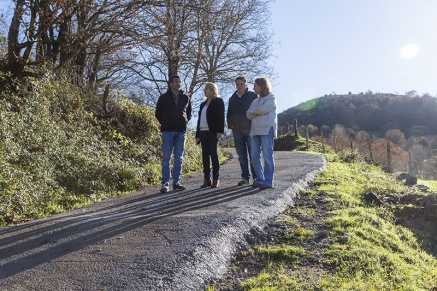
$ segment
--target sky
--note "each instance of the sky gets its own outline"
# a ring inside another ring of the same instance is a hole
[[[308,100],[332,93],[346,94],[350,91],[354,94],[370,90],[374,92],[403,94],[407,91],[415,90],[420,95],[427,93],[437,97],[437,0],[272,0],[271,12],[272,22],[268,29],[274,32],[273,58],[269,60],[275,68],[278,77],[272,81],[273,92],[277,98],[278,113]],[[5,8],[11,0],[0,0],[0,8]],[[250,84],[251,91],[254,86]]]
[[[403,94],[414,89],[420,96],[426,93],[437,97],[437,0],[276,0],[272,7],[272,24],[271,29],[274,33],[274,42],[273,53],[276,57],[271,59],[278,75],[272,82],[273,92],[277,98],[278,113],[311,99],[333,93],[346,94],[350,91],[354,94],[366,91]]]

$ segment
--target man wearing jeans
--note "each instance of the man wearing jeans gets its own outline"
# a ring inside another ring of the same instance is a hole
[[[250,146],[251,142],[250,139],[251,121],[246,116],[246,112],[249,108],[253,100],[258,97],[255,93],[248,90],[247,80],[245,76],[238,76],[235,80],[236,90],[229,100],[227,115],[227,120],[228,128],[232,129],[237,153],[239,160],[242,173],[241,175],[242,179],[238,183],[239,186],[250,184],[250,171],[252,174],[252,178],[254,178],[254,173],[253,168],[250,164]],[[251,171],[248,170],[250,166]]]
[[[187,125],[192,115],[192,110],[190,98],[181,91],[181,78],[178,76],[171,76],[169,83],[169,88],[166,93],[162,94],[159,98],[156,107],[155,115],[161,126],[163,159],[162,160],[162,180],[161,193],[169,192],[170,172],[170,162],[172,153],[174,148],[174,163],[172,172],[173,184],[173,190],[180,191],[186,189],[180,182],[180,177],[182,170],[183,157]]]

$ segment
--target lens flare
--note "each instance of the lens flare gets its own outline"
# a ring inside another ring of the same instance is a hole
[[[405,59],[409,59],[414,57],[417,56],[420,50],[419,46],[417,44],[413,43],[412,43],[404,46],[400,51],[400,56]]]

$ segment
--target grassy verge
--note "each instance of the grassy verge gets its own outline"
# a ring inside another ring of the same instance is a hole
[[[108,97],[106,109],[102,109],[100,97],[91,94],[71,84],[68,79],[48,72],[45,77],[37,80],[30,79],[22,83],[15,83],[7,90],[0,91],[0,226],[13,224],[66,211],[108,198],[138,190],[146,186],[160,183],[161,169],[161,141],[158,123],[154,115],[154,111],[146,106],[135,104],[124,96],[119,95]],[[201,148],[195,145],[194,133],[188,132],[183,169],[184,174],[199,172],[201,168]]]
[[[301,192],[299,200],[312,204],[315,198],[321,200],[322,204],[330,206],[327,216],[317,222],[321,213],[311,207],[292,207],[285,212],[291,216],[286,222],[289,226],[284,244],[284,239],[272,243],[255,246],[243,255],[252,257],[249,261],[254,262],[251,267],[262,263],[262,269],[255,275],[239,284],[239,290],[405,290],[437,290],[437,259],[432,253],[411,230],[398,224],[396,216],[402,206],[396,205],[375,206],[366,202],[363,197],[364,193],[373,192],[383,198],[394,193],[407,193],[412,191],[401,184],[391,175],[386,174],[378,167],[360,163],[346,163],[340,160],[334,155],[327,155],[329,168],[321,173],[314,182],[314,187]],[[325,235],[328,242],[323,249],[314,246],[315,235],[312,230],[302,227],[301,223],[309,219],[315,220],[313,225],[324,224],[328,230]],[[430,182],[426,185],[435,193],[437,189],[436,184]],[[210,285],[209,290],[216,289]]]

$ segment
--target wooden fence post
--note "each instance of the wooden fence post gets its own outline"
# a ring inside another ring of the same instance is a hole
[[[337,155],[337,149],[336,138],[336,134],[333,135],[334,143],[334,150]]]
[[[416,177],[415,167],[414,158],[414,154],[411,152],[409,152],[409,175],[413,177]]]
[[[298,119],[294,119],[293,122],[295,134],[295,137],[299,136],[298,135],[297,120]]]
[[[321,134],[322,146],[322,152],[325,153],[325,147],[324,142],[323,133],[321,130]]]
[[[370,140],[370,138],[367,138],[367,142],[369,150],[370,158],[370,159],[373,163],[373,155],[372,148]]]
[[[390,141],[388,141],[387,144],[387,155],[388,163],[388,167],[392,167],[392,159],[391,150]]]
[[[306,126],[306,147],[309,148],[309,135],[308,126]]]

